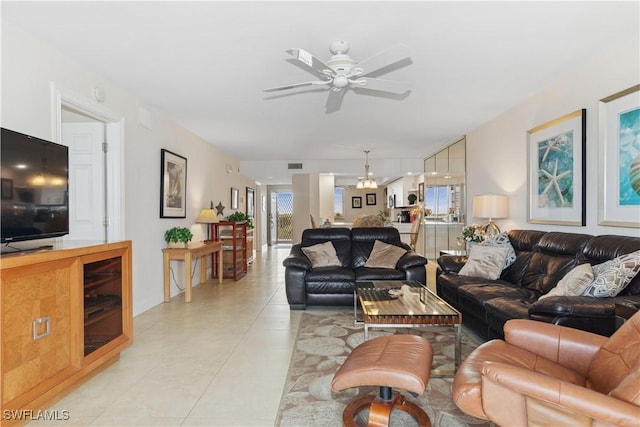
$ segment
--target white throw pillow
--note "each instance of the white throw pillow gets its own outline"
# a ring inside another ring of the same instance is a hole
[[[478,277],[494,280],[498,278],[503,270],[504,263],[508,253],[508,249],[504,247],[496,247],[475,245],[472,248],[467,261],[458,273],[462,275]]]
[[[481,246],[498,247],[503,247],[507,249],[507,256],[505,257],[505,261],[503,269],[508,267],[515,262],[516,258],[516,254],[515,250],[511,244],[507,233],[504,232],[497,235],[491,239],[482,242],[477,245]]]
[[[593,266],[594,279],[584,292],[583,295],[597,297],[613,297],[617,295],[630,283],[640,270],[640,250],[622,255],[611,260]]]
[[[331,241],[328,241],[324,243],[302,248],[302,250],[312,263],[313,268],[321,267],[340,266],[342,265],[338,257],[334,247]]]
[[[364,266],[364,267],[375,268],[385,268],[394,269],[397,263],[400,259],[407,251],[406,249],[390,244],[385,243],[376,239],[372,250]]]
[[[591,265],[586,262],[575,267],[560,280],[555,287],[546,294],[541,296],[539,300],[553,296],[578,296],[583,294],[584,292],[594,279],[594,274]]]

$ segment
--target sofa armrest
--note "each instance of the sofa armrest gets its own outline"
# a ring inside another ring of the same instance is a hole
[[[614,301],[608,298],[597,298],[585,296],[553,296],[536,301],[529,307],[529,314],[541,314],[559,316],[563,316],[611,318],[615,317],[615,305]]]
[[[468,260],[467,256],[449,255],[441,255],[437,260],[438,265],[443,273],[458,273]]]
[[[409,251],[404,255],[398,261],[395,268],[406,270],[412,267],[420,266],[424,266],[428,262],[426,258],[413,251]]]
[[[491,419],[500,424],[513,419],[514,412],[524,414],[528,419],[541,421],[545,419],[545,413],[553,404],[553,410],[565,409],[569,419],[578,414],[588,418],[595,419],[609,425],[626,426],[636,426],[640,415],[640,408],[630,403],[590,389],[516,366],[499,363],[483,363],[482,370],[483,402],[484,410]],[[498,389],[519,394],[526,398],[521,400],[525,408],[514,408],[505,404],[505,393],[490,393],[491,383],[498,384]],[[529,397],[542,402],[537,405],[531,404]],[[539,409],[541,413],[536,414]]]
[[[283,261],[283,267],[294,267],[302,269],[308,271],[312,269],[312,264],[308,257],[303,253],[299,244],[292,246],[290,253]]]
[[[537,355],[545,358],[565,367],[569,367],[585,377],[592,360],[596,353],[606,341],[606,337],[577,329],[524,319],[513,319],[506,322],[504,326],[505,341],[516,346],[527,350]]]
[[[558,325],[570,327],[606,336],[612,335],[615,331],[616,327],[615,304],[615,298],[596,298],[584,296],[553,296],[534,302],[529,308],[529,318]]]

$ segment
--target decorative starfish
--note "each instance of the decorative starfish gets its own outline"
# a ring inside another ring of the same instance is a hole
[[[564,142],[565,137],[564,134],[559,136],[547,139],[547,140],[543,142],[547,145],[540,145],[538,150],[545,150],[541,162],[545,161],[551,151],[561,151],[561,147],[557,146]]]
[[[563,205],[565,202],[563,195],[558,182],[561,179],[571,174],[571,170],[568,170],[559,174],[558,173],[558,160],[556,159],[553,173],[550,173],[544,169],[540,169],[540,173],[547,177],[549,182],[545,188],[542,193],[543,195],[547,193],[552,189],[554,189]]]
[[[223,214],[225,207],[225,205],[224,207],[220,201],[216,207],[215,206],[216,212],[216,213],[218,216]]]

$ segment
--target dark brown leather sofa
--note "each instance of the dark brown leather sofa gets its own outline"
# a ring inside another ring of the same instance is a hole
[[[324,228],[308,229],[303,231],[301,243],[293,245],[290,254],[283,262],[285,269],[285,282],[287,299],[292,310],[303,310],[309,305],[354,305],[354,285],[356,281],[386,280],[413,280],[426,284],[426,259],[415,252],[406,244],[401,241],[398,230],[390,227],[352,228]],[[370,268],[364,266],[376,240],[404,248],[408,251],[397,263],[396,268]],[[325,267],[313,268],[311,262],[303,252],[301,248],[327,242],[331,241],[342,265],[338,267]]]
[[[595,265],[624,254],[640,250],[640,238],[611,235],[594,236],[583,234],[526,230],[513,230],[508,233],[509,239],[516,252],[516,261],[503,271],[497,280],[491,280],[457,274],[466,261],[466,257],[444,255],[439,258],[436,285],[438,295],[462,312],[464,324],[486,339],[503,338],[503,325],[509,319],[532,319],[575,328],[607,336],[612,335],[616,328],[615,303],[640,307],[640,274],[617,296],[609,298],[597,298],[585,296],[554,296],[538,301],[539,297],[549,292],[561,278],[577,265],[586,262]]]

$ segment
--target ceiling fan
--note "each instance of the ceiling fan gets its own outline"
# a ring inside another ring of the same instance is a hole
[[[349,43],[345,41],[335,41],[330,46],[330,51],[334,54],[325,63],[303,49],[291,49],[286,51],[305,66],[305,68],[319,76],[320,80],[298,83],[266,89],[265,92],[273,92],[309,86],[325,86],[330,89],[325,109],[327,113],[336,111],[340,108],[345,92],[349,88],[386,92],[394,94],[405,94],[409,89],[408,83],[370,77],[370,75],[398,62],[410,59],[408,48],[401,44],[381,52],[360,62],[356,62],[347,54],[349,50]]]

